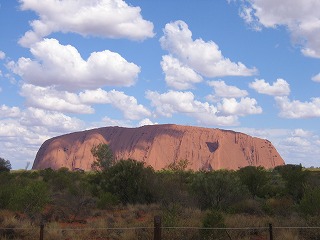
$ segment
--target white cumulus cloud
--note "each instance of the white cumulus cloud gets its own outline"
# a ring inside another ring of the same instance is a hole
[[[294,129],[292,133],[292,136],[297,137],[311,137],[313,133],[309,131],[305,130],[298,128],[300,129]]]
[[[22,45],[28,47],[34,43],[39,41],[44,37],[55,32],[69,32],[81,34],[83,36],[98,36],[108,38],[126,38],[136,40],[142,40],[154,36],[152,23],[143,19],[140,7],[129,6],[124,0],[83,0],[79,1],[69,0],[58,1],[54,0],[20,0],[22,10],[33,10],[39,17],[39,19],[31,21],[32,30],[28,31],[18,42]]]
[[[44,127],[48,130],[46,131],[63,133],[68,132],[78,131],[83,129],[84,125],[83,121],[82,121],[77,118],[71,117],[59,112],[53,111],[49,111],[31,107],[28,107],[23,113],[20,120],[21,124],[28,127],[33,126]]]
[[[200,74],[207,77],[232,76],[249,76],[256,74],[257,70],[254,68],[250,69],[240,62],[236,63],[231,61],[230,59],[223,56],[217,44],[212,41],[206,42],[201,39],[192,40],[192,33],[189,29],[187,24],[182,20],[166,24],[164,31],[164,35],[160,39],[161,47],[166,50],[184,64],[188,66]]]
[[[0,106],[0,119],[3,118],[15,118],[19,117],[21,113],[20,108],[13,106],[15,107],[9,107],[3,104],[4,105]]]
[[[180,90],[184,90],[188,89],[193,88],[193,84],[198,83],[202,81],[202,77],[194,71],[194,70],[183,64],[177,59],[173,57],[170,55],[166,55],[162,57],[161,65],[162,69],[165,74],[165,80],[168,86]]]
[[[257,101],[255,99],[246,97],[241,99],[239,102],[234,98],[224,98],[221,103],[218,103],[218,110],[224,115],[234,115],[243,116],[253,114],[258,114],[262,113],[262,109],[261,107],[257,105]]]
[[[151,125],[155,125],[158,123],[154,123],[148,118],[144,118],[146,119],[141,120],[138,125],[140,126]]]
[[[299,137],[289,137],[285,139],[281,142],[284,144],[288,146],[299,147],[309,147],[311,144],[307,139]]]
[[[134,127],[134,124],[133,126],[132,121],[124,119],[113,119],[106,116],[101,120],[102,121],[90,123],[90,126],[86,129],[101,128],[99,127],[111,126],[131,127]]]
[[[296,1],[288,0],[267,0],[269,1],[261,0],[244,0],[245,4],[242,4],[242,8],[240,16],[244,18],[247,23],[252,24],[255,29],[259,26],[261,27],[274,28],[278,26],[284,26],[287,28],[291,35],[293,42],[298,43],[302,45],[302,53],[307,56],[311,57],[320,58],[320,14],[319,16],[320,8],[320,1],[310,0],[294,0]]]
[[[275,97],[276,102],[278,107],[280,110],[279,116],[285,118],[307,118],[320,117],[320,98],[312,98],[310,102],[303,102],[296,100],[290,101],[289,97],[283,96],[285,97]]]
[[[254,12],[253,14],[254,10],[250,7],[248,7],[245,5],[244,4],[240,10],[239,14],[240,16],[246,23],[250,25],[253,30],[260,31],[261,29],[261,24],[255,21],[254,16],[253,18]]]
[[[86,61],[84,60],[76,48],[70,45],[62,45],[55,39],[46,39],[32,46],[30,50],[35,59],[21,57],[17,62],[11,62],[7,65],[12,71],[22,77],[24,81],[35,85],[44,86],[54,86],[59,89],[69,90],[84,89],[93,89],[104,86],[130,86],[134,84],[141,69],[133,63],[128,62],[118,54],[107,50],[100,52],[93,52]]]
[[[304,163],[303,165],[307,167],[314,166],[318,166],[318,160],[317,156],[319,156],[320,152],[318,143],[320,139],[318,135],[311,131],[306,130],[302,129],[294,129],[289,132],[287,136],[283,136],[279,141],[279,148],[283,153],[284,157],[287,159],[287,163],[291,162],[296,164],[299,163]]]
[[[135,120],[140,119],[146,116],[151,116],[151,112],[142,105],[138,103],[136,98],[132,96],[129,96],[121,92],[114,90],[109,91],[109,92],[102,89],[98,89],[96,90],[87,90],[79,94],[81,102],[89,104],[110,104],[115,107],[121,111],[126,119]]]
[[[268,83],[263,79],[259,80],[260,79],[256,79],[255,81],[249,84],[249,87],[255,90],[259,93],[268,95],[277,96],[286,96],[290,94],[290,87],[288,83],[283,79],[278,79],[271,85]]]
[[[0,124],[0,137],[3,139],[17,137],[20,135],[20,136],[24,136],[25,135],[27,131],[24,127],[20,126],[14,122],[12,121],[1,121]]]
[[[215,92],[214,96],[219,97],[231,98],[235,98],[244,97],[248,95],[248,93],[246,90],[242,90],[235,86],[232,86],[228,85],[223,81],[207,81],[208,85],[214,88],[214,92]]]
[[[157,92],[153,91],[146,91],[146,98],[150,100],[152,106],[154,106],[157,114],[168,117],[172,117],[172,115],[176,113],[180,113],[185,114],[192,117],[196,119],[199,124],[208,125],[218,125],[223,126],[238,125],[238,117],[235,115],[223,116],[219,115],[217,107],[211,105],[207,102],[201,102],[195,99],[195,97],[192,92],[169,91],[169,92],[161,94]]]
[[[67,112],[72,113],[89,114],[94,113],[94,109],[87,105],[82,103],[78,95],[74,93],[72,93],[65,91],[58,91],[52,87],[42,87],[36,86],[29,84],[23,84],[21,88],[20,93],[26,100],[26,104],[31,107],[39,108],[52,111]]]
[[[110,104],[121,111],[126,119],[135,120],[141,119],[144,117],[152,115],[144,106],[138,103],[135,97],[126,95],[125,93],[114,90],[106,91],[101,89],[91,90],[86,90],[78,94],[65,91],[59,91],[52,87],[41,87],[28,84],[23,84],[19,93],[26,99],[26,105],[30,107],[53,111],[70,113],[89,114],[96,112],[90,105],[93,104]]]

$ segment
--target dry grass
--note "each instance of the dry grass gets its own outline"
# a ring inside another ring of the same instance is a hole
[[[0,210],[0,239],[22,239],[31,240],[36,239],[36,231],[40,230],[39,229],[38,226],[31,224],[31,223],[27,218],[23,216],[7,210]]]
[[[157,205],[128,205],[115,209],[96,211],[92,216],[87,218],[85,223],[66,223],[50,222],[45,224],[45,230],[44,235],[46,240],[53,240],[57,239],[70,240],[83,240],[87,239],[96,240],[101,240],[105,239],[112,240],[143,240],[152,239],[153,235],[153,222],[154,216],[158,215],[163,216],[163,226],[168,209],[164,209]],[[291,215],[290,218],[284,217],[272,217],[264,215],[240,214],[224,214],[225,223],[226,227],[230,227],[245,228],[252,227],[257,229],[233,230],[227,230],[232,239],[243,240],[255,240],[268,239],[269,234],[267,229],[258,229],[261,227],[268,227],[268,223],[272,223],[274,227],[274,235],[275,239],[290,240],[295,240],[320,239],[319,230],[301,229],[279,229],[276,227],[285,226],[319,226],[320,218],[315,218],[307,220],[297,215]],[[0,239],[22,239],[31,240],[39,238],[39,226],[31,224],[27,218],[12,212],[4,210],[0,210],[0,228],[12,228],[12,232],[8,231],[0,230]],[[170,227],[201,227],[206,212],[190,208],[178,208],[174,217],[174,224]],[[163,239],[178,240],[182,239],[181,236],[186,240],[194,240],[201,239],[200,231],[197,229],[179,229],[165,228],[163,231]],[[122,229],[104,229],[106,228],[124,228]]]
[[[293,214],[289,217],[283,217],[279,216],[275,217],[265,216],[259,216],[239,214],[230,214],[225,216],[225,222],[227,227],[237,227],[241,228],[252,227],[257,227],[257,229],[246,230],[229,230],[232,239],[242,240],[251,239],[255,239],[255,237],[262,237],[262,239],[268,239],[269,235],[268,225],[272,222],[273,230],[273,234],[275,239],[288,240],[309,240],[320,239],[319,229],[304,229],[298,227],[316,226],[320,225],[316,223],[312,223],[312,221],[304,219],[300,216]],[[266,229],[258,229],[260,227],[266,227]],[[319,221],[318,217],[315,221]]]

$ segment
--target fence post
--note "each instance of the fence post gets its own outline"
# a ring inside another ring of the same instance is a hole
[[[41,219],[40,228],[40,240],[43,240],[44,238],[44,233],[43,235],[44,231],[44,224],[42,220]]]
[[[154,219],[154,240],[161,240],[161,217],[159,216],[155,216]]]
[[[269,223],[269,236],[270,238],[268,239],[273,240],[273,232],[272,225],[273,224]]]

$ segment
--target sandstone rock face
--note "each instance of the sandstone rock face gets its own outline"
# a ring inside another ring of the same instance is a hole
[[[78,168],[85,170],[91,170],[91,165],[94,159],[91,153],[91,148],[100,143],[107,143],[113,152],[117,160],[130,158],[144,162],[157,170],[165,168],[171,163],[187,159],[190,163],[188,169],[199,170],[236,169],[246,166],[262,166],[268,169],[279,165],[283,165],[284,161],[273,146],[270,141],[249,136],[245,134],[237,132],[217,129],[204,128],[188,126],[172,125],[153,125],[136,128],[110,127],[100,128],[73,133],[53,138],[44,142],[37,153],[32,169],[43,169],[48,168],[57,169],[63,167],[73,170]]]

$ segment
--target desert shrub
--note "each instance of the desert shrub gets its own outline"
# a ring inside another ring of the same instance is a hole
[[[67,168],[61,168],[57,170],[53,170],[49,168],[39,171],[39,174],[44,182],[47,184],[50,190],[52,202],[50,208],[49,206],[45,217],[49,220],[53,219],[63,221],[81,221],[81,219],[90,214],[90,210],[95,204],[94,198],[92,194],[92,186],[86,173],[69,171]]]
[[[239,214],[231,213],[233,214],[228,214],[224,215],[225,219],[225,224],[230,228],[240,228],[238,229],[232,229],[228,230],[230,237],[224,239],[248,240],[251,239],[260,240],[264,239],[268,239],[268,229],[263,229],[260,227],[268,227],[268,223],[273,223],[275,227],[283,225],[275,222],[273,219],[268,216],[263,214],[261,215],[256,215],[239,213]],[[283,239],[280,237],[278,238],[278,233],[275,239]]]
[[[98,208],[101,209],[107,209],[113,206],[114,206],[119,203],[119,199],[113,194],[109,192],[102,192],[99,196],[96,203]]]
[[[219,171],[209,172],[201,172],[195,173],[194,177],[191,184],[192,191],[201,209],[212,209],[225,210],[235,203],[240,201],[248,197],[248,191],[241,183],[237,177],[234,172],[230,171],[220,170]]]
[[[264,214],[263,204],[261,200],[255,199],[244,199],[231,205],[229,211],[228,209],[228,213],[239,213],[253,215],[260,215]]]
[[[57,192],[53,195],[53,199],[52,203],[54,212],[52,214],[56,220],[60,220],[73,222],[76,221],[80,221],[90,215],[90,210],[95,206],[95,202],[90,191],[90,185],[84,181],[78,180],[69,184],[64,190]]]
[[[125,204],[132,203],[130,204],[139,203],[150,203],[154,201],[154,198],[152,194],[152,185],[151,183],[154,176],[154,170],[150,167],[144,167],[144,163],[131,159],[126,160],[120,160],[114,165],[108,169],[101,175],[101,179],[100,183],[102,191],[109,192],[117,196],[122,203]]]
[[[48,183],[48,186],[51,188],[52,192],[59,192],[64,190],[71,186],[76,182],[82,181],[86,181],[85,176],[85,174],[80,172],[74,172],[70,171],[66,168],[61,168],[57,170],[53,170],[50,168],[42,170],[39,173],[42,178],[44,182]]]
[[[188,208],[182,206],[177,203],[175,203],[165,207],[162,206],[162,211],[160,215],[162,216],[162,226],[164,227],[162,236],[164,240],[165,239],[179,240],[183,238],[186,240],[201,239],[199,230],[190,227],[201,227],[201,220],[203,216],[203,212],[198,209],[194,209]],[[176,228],[174,227],[184,227],[182,228]]]
[[[287,216],[291,215],[294,210],[295,205],[292,199],[288,197],[281,197],[277,198],[270,198],[266,200],[264,207],[265,212],[270,215]]]
[[[310,187],[315,187],[320,186],[320,171],[316,170],[308,169],[307,184]]]
[[[14,193],[14,186],[13,186],[10,184],[1,184],[0,191],[0,209],[7,209],[9,205],[10,201],[11,198]]]
[[[35,181],[27,185],[19,188],[15,191],[10,199],[9,207],[13,210],[20,211],[26,213],[29,217],[33,218],[37,215],[41,213],[45,206],[49,201],[49,194],[47,185],[43,182],[39,181]]]
[[[287,192],[287,194],[291,196],[293,200],[298,204],[303,197],[309,173],[308,171],[304,171],[301,165],[297,165],[287,164],[289,165],[277,166],[274,170],[274,171],[279,173],[284,180],[285,182],[285,188]]]
[[[205,228],[225,228],[226,226],[224,222],[224,218],[221,212],[214,210],[212,210],[206,214],[202,222],[202,227]],[[201,239],[227,239],[227,234],[226,230],[222,229],[202,229],[201,232]]]
[[[300,203],[299,208],[302,213],[306,215],[315,216],[319,216],[320,212],[320,187],[313,188],[309,187],[310,188],[307,188],[306,192],[303,197]]]
[[[281,175],[278,170],[267,171],[268,175],[268,181],[264,188],[265,195],[263,196],[265,199],[272,198],[280,198],[287,197],[288,195],[288,191],[286,188],[286,182]]]
[[[183,207],[180,204],[176,203],[171,203],[163,208],[163,213],[162,211],[163,217],[163,225],[167,227],[170,227],[177,226],[177,224],[180,218],[183,211]]]
[[[154,181],[154,196],[156,197],[156,201],[161,204],[164,208],[177,203],[183,207],[193,207],[196,205],[194,196],[190,192],[190,183],[193,176],[193,173],[189,171],[171,171],[165,170],[156,173],[156,177]]]
[[[18,203],[17,197],[21,198],[22,192],[29,191],[25,189],[41,188],[37,186],[42,184],[40,180],[37,172],[33,171],[26,171],[25,170],[21,171],[5,172],[0,173],[0,209],[7,209],[12,208],[16,209]],[[36,189],[36,191],[41,191],[41,189]],[[13,204],[14,200],[17,202]],[[26,193],[23,194],[26,195]]]
[[[253,166],[249,166],[242,168],[237,171],[237,175],[239,176],[240,180],[248,189],[254,198],[255,197],[264,197],[267,193],[266,189],[267,190],[266,186],[268,182],[268,174],[266,170],[262,167],[261,166],[257,167]]]
[[[9,160],[6,160],[2,158],[0,158],[0,173],[3,172],[10,172],[11,168],[11,164]]]
[[[50,179],[53,179],[57,172],[50,168],[46,168],[46,169],[39,170],[39,174],[43,181],[48,182],[52,180]]]
[[[4,172],[2,173],[0,173],[0,209],[7,209],[9,205],[10,199],[15,191],[16,187],[16,186],[17,185],[13,184],[12,177],[10,174],[11,173]]]

